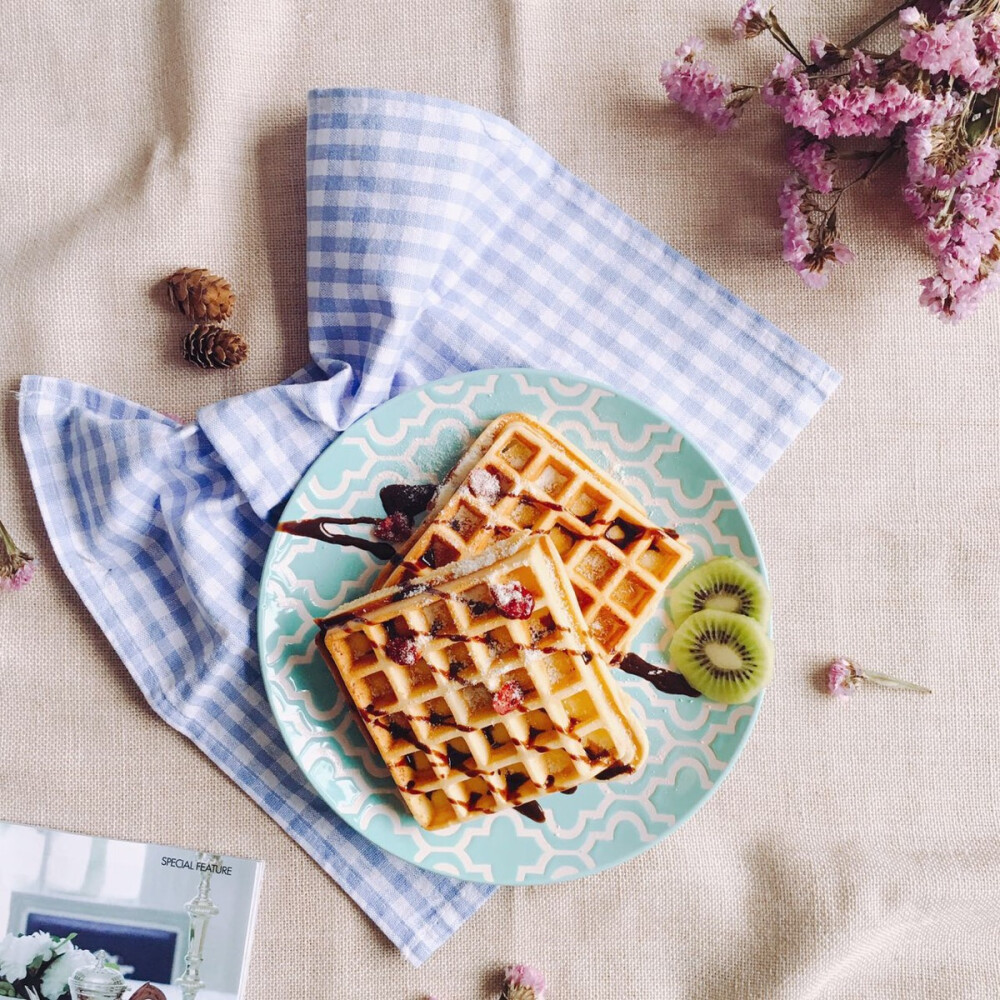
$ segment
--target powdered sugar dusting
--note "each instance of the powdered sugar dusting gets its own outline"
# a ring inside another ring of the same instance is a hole
[[[501,483],[497,477],[484,468],[476,468],[469,474],[468,485],[471,494],[491,506],[497,505],[501,492]]]
[[[521,595],[523,589],[517,583],[509,582],[502,582],[491,580],[489,584],[490,590],[495,600],[499,604],[507,604]]]

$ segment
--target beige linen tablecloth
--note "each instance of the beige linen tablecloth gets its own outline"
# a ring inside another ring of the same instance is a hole
[[[553,887],[502,891],[420,970],[412,970],[334,883],[200,752],[153,715],[55,563],[35,507],[17,437],[13,396],[1,407],[0,516],[45,567],[27,591],[0,599],[0,818],[97,834],[223,849],[268,862],[247,997],[415,998],[431,992],[446,1000],[495,997],[499,965],[528,960],[548,972],[553,999],[980,998],[1000,995],[1000,865],[997,743],[1000,709],[998,392],[1000,296],[964,325],[948,328],[918,309],[916,279],[930,270],[888,170],[842,213],[845,236],[860,258],[821,292],[810,291],[778,259],[779,130],[773,118],[753,110],[737,132],[718,138],[665,105],[656,80],[660,60],[692,31],[707,35],[731,70],[761,71],[774,56],[766,41],[726,43],[733,4],[602,0],[394,2],[13,0],[1,8],[0,303],[4,323],[0,387],[11,391],[23,372],[70,376],[189,419],[202,404],[277,382],[305,362],[303,142],[305,93],[313,86],[370,85],[430,92],[477,105],[509,118],[568,166],[845,374],[844,385],[747,501],[774,581],[778,671],[752,739],[729,779],[687,826],[641,857],[599,877]],[[203,373],[177,360],[184,322],[165,308],[156,281],[180,265],[207,266],[229,277],[240,295],[233,323],[251,339],[252,360],[230,373]],[[834,653],[931,685],[930,698],[868,689],[843,706],[821,693],[816,668]],[[888,9],[889,3],[785,4],[789,28],[846,37]]]

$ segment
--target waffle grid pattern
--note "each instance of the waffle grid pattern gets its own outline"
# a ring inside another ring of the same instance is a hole
[[[433,510],[406,552],[406,562],[387,576],[388,585],[481,552],[513,532],[524,530],[551,539],[565,566],[586,622],[597,645],[607,657],[626,650],[677,571],[692,558],[688,545],[667,535],[646,518],[624,490],[609,487],[594,467],[566,443],[522,414],[510,419],[501,418],[483,432],[489,442],[462,482],[435,514]],[[500,491],[474,487],[477,482],[490,483],[494,476]]]
[[[325,632],[320,641],[367,725],[367,729],[417,821],[430,830],[449,825],[476,813],[487,813],[571,788],[609,768],[637,764],[645,739],[587,638],[586,629],[573,607],[568,580],[552,544],[536,537],[510,555],[469,575],[460,574],[387,601],[383,590],[337,612],[357,616]],[[517,582],[534,595],[535,607],[529,619],[513,621],[499,614],[490,587]],[[525,692],[521,707],[502,716],[493,707],[492,694],[511,679]],[[412,667],[391,660],[385,646],[392,637],[412,638],[420,652]]]

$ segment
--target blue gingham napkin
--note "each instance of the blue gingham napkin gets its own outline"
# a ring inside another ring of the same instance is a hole
[[[258,581],[276,510],[319,451],[360,415],[400,391],[450,373],[477,368],[533,366],[595,377],[653,405],[701,444],[739,494],[749,490],[820,406],[839,379],[832,370],[563,168],[508,122],[472,108],[425,96],[369,90],[315,91],[309,96],[307,161],[309,366],[281,385],[208,406],[190,426],[108,393],[60,379],[27,376],[20,387],[20,432],[41,510],[62,567],[157,713],[201,748],[317,860],[415,964],[427,958],[490,896],[491,888],[432,875],[383,853],[340,821],[305,782],[276,729],[261,683],[254,633]]]

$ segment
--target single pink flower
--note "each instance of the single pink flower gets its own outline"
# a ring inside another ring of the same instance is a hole
[[[755,37],[767,30],[766,15],[758,0],[745,0],[735,17],[732,28],[734,36],[738,39],[747,39]]]
[[[879,67],[873,58],[862,50],[855,49],[850,52],[849,66],[849,81],[851,86],[874,83],[879,75]]]
[[[705,49],[706,45],[703,39],[693,36],[679,45],[675,52],[675,56],[679,59],[685,61],[690,61],[697,55]]]
[[[840,60],[840,50],[828,37],[825,33],[818,33],[811,38],[809,44],[809,57],[816,66],[822,68],[833,64]]]
[[[837,658],[830,662],[827,668],[827,692],[841,700],[846,700],[850,695],[858,682],[856,673],[852,663],[844,658]]]
[[[22,589],[30,582],[35,572],[34,557],[23,551],[16,544],[1,521],[0,523],[0,590],[9,591]]]
[[[842,265],[855,261],[855,253],[838,239],[827,243],[819,243],[801,260],[791,262],[793,268],[807,286],[816,289],[824,288],[828,284],[829,276],[826,266],[831,263]]]
[[[499,1000],[544,1000],[545,982],[543,974],[539,971],[527,965],[519,964],[508,967],[505,971],[505,982]]]

